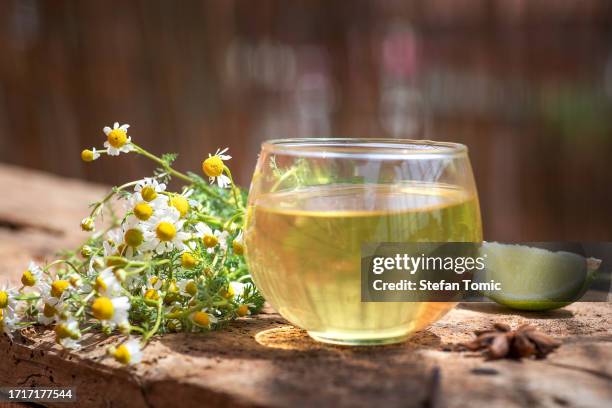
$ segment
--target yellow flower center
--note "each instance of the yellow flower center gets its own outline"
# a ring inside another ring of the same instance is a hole
[[[124,236],[125,241],[128,246],[136,248],[142,244],[144,240],[144,237],[142,231],[138,229],[134,228],[135,229],[131,229],[127,230]]]
[[[162,241],[170,241],[175,238],[177,232],[175,227],[172,223],[163,221],[157,225],[156,232],[157,237]]]
[[[81,152],[81,157],[84,162],[92,162],[94,159],[94,152],[90,150],[86,149]]]
[[[107,135],[109,144],[115,148],[120,148],[126,144],[127,140],[127,132],[124,130],[117,128],[119,129],[114,129],[109,132],[108,137]]]
[[[216,156],[212,156],[203,161],[202,166],[203,172],[209,177],[216,177],[220,176],[223,172],[224,166],[223,162],[220,157]]]
[[[219,242],[217,237],[213,235],[204,235],[203,240],[204,245],[208,248],[212,248],[216,246],[218,243]]]
[[[184,252],[181,256],[181,263],[184,268],[192,268],[197,265],[198,261],[194,255],[188,252]]]
[[[179,289],[175,281],[174,280],[169,283],[167,291],[173,293],[178,293],[179,291]]]
[[[109,298],[105,297],[99,297],[93,302],[92,307],[92,313],[95,318],[99,320],[108,320],[112,318],[114,314],[114,308],[112,302]]]
[[[199,311],[192,314],[192,320],[198,325],[206,327],[210,325],[210,319],[208,314],[204,312]]]
[[[57,334],[58,339],[62,339],[70,337],[74,336],[73,335],[73,333],[68,328],[66,324],[62,323],[57,325],[56,324],[55,330],[56,336]]]
[[[95,223],[93,219],[91,217],[87,217],[81,221],[81,229],[84,231],[93,231],[95,227]]]
[[[234,297],[235,293],[235,292],[232,286],[230,286],[226,289],[228,290],[223,290],[221,294],[224,297],[227,299],[231,299]]]
[[[144,221],[148,220],[152,215],[153,213],[153,209],[149,204],[145,202],[142,202],[138,204],[132,209],[134,214],[139,220]]]
[[[186,215],[190,208],[188,200],[184,197],[180,195],[175,195],[169,200],[169,204],[173,207],[179,211],[181,217],[184,217]]]
[[[116,361],[126,365],[130,363],[131,357],[130,353],[128,349],[125,345],[121,345],[114,351],[113,356]]]
[[[150,278],[150,281],[151,285],[155,286],[159,281],[160,280],[159,277],[155,276],[154,276]]]
[[[185,289],[185,291],[189,294],[193,296],[197,293],[197,283],[196,285],[195,281],[190,281],[186,284]]]
[[[56,309],[53,306],[46,303],[45,304],[43,310],[43,315],[48,318],[52,318],[56,313]]]
[[[96,291],[101,292],[103,292],[107,290],[107,286],[106,283],[101,276],[97,276],[95,282],[95,287]]]
[[[28,270],[23,273],[21,279],[21,283],[25,286],[33,287],[36,283],[36,279],[34,275],[33,275],[31,271]]]
[[[145,292],[144,296],[146,299],[155,301],[159,300],[159,293],[154,289],[149,289]]]
[[[8,305],[8,293],[5,291],[0,291],[0,309],[3,309],[7,307]]]
[[[234,253],[238,255],[243,255],[244,253],[244,247],[242,243],[237,241],[233,241],[232,246]]]
[[[148,202],[153,201],[156,197],[157,199],[157,193],[153,187],[149,186],[146,186],[141,189],[140,195],[141,194],[142,199]]]
[[[249,313],[249,309],[248,305],[243,305],[245,304],[238,306],[237,312],[236,312],[238,316],[242,317],[248,315]]]
[[[70,284],[68,281],[64,280],[55,280],[51,285],[51,295],[54,297],[59,298]]]
[[[171,304],[179,299],[179,287],[177,286],[175,281],[171,281],[168,286],[166,295],[164,298],[164,303],[169,304]]]

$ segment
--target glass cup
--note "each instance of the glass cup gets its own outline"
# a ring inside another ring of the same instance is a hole
[[[246,257],[254,281],[269,303],[289,322],[308,331],[311,337],[327,343],[354,345],[386,344],[399,342],[443,316],[456,303],[440,302],[361,302],[361,245],[365,243],[392,242],[481,242],[482,232],[478,198],[466,147],[462,144],[392,139],[284,139],[264,142],[251,184],[245,232]]]

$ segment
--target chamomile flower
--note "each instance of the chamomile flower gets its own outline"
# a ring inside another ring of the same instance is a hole
[[[218,319],[212,314],[208,313],[206,309],[202,309],[191,314],[190,318],[193,324],[198,327],[210,329],[210,325],[218,322]]]
[[[143,297],[148,300],[154,301],[158,301],[160,299],[160,295],[158,291],[154,289],[150,288],[151,289],[145,289],[144,287],[142,288],[143,292]]]
[[[167,209],[169,204],[169,198],[165,195],[160,195],[150,201],[146,201],[142,199],[140,194],[133,194],[127,202],[127,210],[132,212],[135,218],[140,221],[147,221],[157,212]]]
[[[143,281],[140,282],[140,289],[142,294],[145,299],[156,301],[160,299],[160,290],[164,284],[163,280],[156,276],[153,276]]]
[[[161,197],[158,193],[164,192],[166,189],[166,184],[160,183],[154,178],[144,178],[136,184],[134,190],[137,195],[140,196],[140,199],[146,202],[151,202],[160,197]]]
[[[239,317],[244,317],[250,315],[251,313],[250,309],[255,306],[254,305],[250,303],[248,304],[242,304],[237,308],[236,313]]]
[[[149,220],[143,223],[144,231],[144,237],[145,241],[142,245],[141,249],[145,251],[153,250],[158,254],[162,254],[177,249],[182,251],[185,247],[184,241],[190,238],[190,234],[182,230],[185,221],[180,219],[180,212],[173,207],[168,208]]]
[[[71,287],[69,280],[59,279],[55,279],[57,280],[52,281],[50,285],[50,296],[57,299],[61,299],[66,294],[70,291]]]
[[[118,122],[115,122],[113,128],[107,126],[103,128],[103,130],[107,137],[107,141],[103,144],[107,150],[107,154],[111,156],[117,156],[121,153],[127,153],[133,150],[133,146],[131,143],[131,137],[127,136],[127,131],[130,125],[126,124],[120,126]]]
[[[105,258],[112,257],[122,257],[133,256],[133,250],[129,251],[128,255],[127,247],[124,242],[124,233],[121,227],[117,227],[107,232],[106,237],[102,244],[103,248],[103,253]],[[124,263],[122,260],[112,259],[106,259],[106,266],[120,266]]]
[[[231,179],[227,176],[223,174],[226,168],[223,162],[231,159],[231,156],[224,154],[228,151],[228,147],[222,150],[217,149],[216,153],[213,155],[209,155],[209,157],[202,162],[202,170],[209,178],[211,185],[216,181],[219,187],[224,188],[231,184]]]
[[[113,329],[116,327],[122,328],[129,327],[128,314],[130,307],[130,302],[128,297],[124,296],[111,298],[103,296],[95,299],[91,307],[91,314],[97,319],[102,322],[102,324]]]
[[[91,232],[95,230],[95,222],[93,218],[91,217],[87,217],[83,218],[80,224],[82,230],[87,232]]]
[[[59,279],[54,281],[45,289],[47,290],[41,292],[41,297],[38,306],[38,322],[45,325],[51,324],[59,319],[64,309],[64,305],[63,301],[67,296],[69,292],[72,288],[69,281]]]
[[[126,365],[130,365],[137,364],[142,360],[142,351],[140,343],[137,338],[131,338],[125,342],[118,347],[110,347],[107,352],[117,361],[122,364]]]
[[[64,303],[60,299],[53,297],[42,298],[38,306],[38,321],[40,324],[47,325],[51,324],[59,320],[64,310]]]
[[[194,234],[194,236],[201,239],[204,245],[207,249],[207,253],[214,253],[216,247],[219,246],[223,250],[227,250],[227,238],[229,234],[227,231],[221,231],[217,230],[213,231],[209,226],[203,223],[198,223],[195,227],[196,231]]]
[[[97,151],[95,147],[94,146],[91,150],[87,149],[83,150],[81,153],[81,157],[84,162],[91,162],[98,159],[100,157],[100,153]]]
[[[180,194],[172,194],[168,201],[168,205],[174,208],[179,211],[181,218],[185,217],[189,211],[192,205],[197,204],[193,200],[189,200],[189,198],[193,192],[193,190],[187,190]]]
[[[194,245],[190,245],[191,250],[183,252],[181,256],[181,264],[184,268],[189,269],[190,269],[198,265],[199,261],[198,256],[193,252],[191,252],[195,249],[191,247]]]
[[[233,239],[232,244],[232,248],[235,254],[239,255],[243,255],[244,253],[244,243],[243,232],[241,229],[237,236]]]
[[[234,299],[238,299],[242,297],[244,293],[246,285],[240,282],[235,281],[231,281],[229,287],[230,285],[229,290]]]
[[[120,281],[114,271],[114,267],[109,267],[104,270],[96,277],[94,286],[99,295],[106,296],[112,296],[120,294],[122,291],[122,287]]]
[[[32,260],[29,264],[28,269],[24,271],[21,277],[21,283],[26,287],[34,287],[42,282],[43,272],[41,268],[35,263]]]
[[[16,290],[8,286],[8,283],[5,283],[0,286],[0,307],[7,315],[14,316],[15,306],[16,303],[14,298],[17,294]]]
[[[188,297],[192,297],[196,295],[198,290],[198,287],[196,282],[192,279],[182,279],[177,282],[177,285],[179,289],[179,293],[183,296]]]
[[[143,229],[138,221],[133,217],[128,217],[123,223],[121,227],[121,246],[123,246],[123,257],[132,258],[135,256],[138,249],[144,241],[144,234]]]
[[[158,290],[163,286],[164,282],[164,281],[157,276],[151,276],[147,281],[147,287],[149,287]]]
[[[81,348],[78,341],[81,337],[81,334],[78,321],[77,321],[72,318],[62,321],[58,322],[56,326],[55,325],[56,342],[66,348],[75,349]]]
[[[0,333],[6,333],[11,339],[12,335],[12,332],[15,330],[17,321],[14,317],[8,314],[4,309],[0,309]]]

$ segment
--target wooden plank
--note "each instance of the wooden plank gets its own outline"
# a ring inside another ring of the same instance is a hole
[[[274,313],[242,319],[226,330],[203,335],[191,334],[166,335],[146,347],[143,364],[127,370],[105,356],[105,348],[117,339],[98,335],[89,336],[84,342],[85,348],[77,353],[67,352],[53,343],[53,333],[30,329],[12,343],[5,338],[0,343],[3,369],[0,373],[0,383],[33,386],[68,385],[76,387],[80,402],[92,406],[167,406],[179,400],[184,407],[200,406],[206,400],[212,406],[365,407],[382,403],[389,407],[437,406],[460,407],[468,403],[499,407],[534,405],[555,406],[601,407],[612,401],[612,334],[609,323],[612,316],[612,306],[603,304],[576,304],[556,313],[540,313],[527,317],[505,314],[503,310],[485,305],[467,305],[454,310],[442,320],[404,344],[372,348],[347,348],[324,345],[313,341],[302,331],[292,327]],[[472,330],[486,326],[493,320],[516,324],[530,322],[564,339],[564,345],[546,360],[502,361],[486,361],[472,353],[441,352],[441,344],[468,339]]]
[[[53,334],[40,328],[29,329],[11,339],[0,337],[0,384],[27,386],[76,386],[79,406],[156,407],[180,404],[185,407],[205,406],[226,407],[366,407],[380,404],[391,407],[458,407],[484,405],[491,407],[518,407],[527,405],[593,407],[608,406],[612,401],[612,304],[581,303],[553,312],[516,314],[491,304],[463,304],[451,311],[446,317],[404,344],[372,348],[342,348],[314,342],[302,331],[291,326],[271,310],[254,317],[240,319],[226,330],[205,334],[172,334],[156,339],[145,349],[143,364],[126,369],[105,356],[105,348],[119,339],[98,334],[88,334],[79,353],[63,350],[53,342]],[[0,181],[11,199],[0,201],[0,280],[9,275],[16,278],[30,258],[48,259],[58,248],[77,245],[83,237],[77,223],[84,214],[85,203],[104,193],[105,188],[0,165]],[[473,330],[489,326],[494,320],[516,325],[528,322],[563,340],[563,346],[545,361],[485,361],[474,353],[442,352],[444,344],[468,340]],[[27,199],[45,195],[55,195],[46,200]]]

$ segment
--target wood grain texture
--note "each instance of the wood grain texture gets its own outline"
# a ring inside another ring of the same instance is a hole
[[[500,407],[545,406],[603,407],[612,404],[612,306],[608,303],[581,303],[553,312],[508,314],[508,310],[492,304],[462,304],[433,326],[400,345],[371,348],[343,348],[314,342],[301,330],[294,328],[272,310],[267,309],[259,316],[239,319],[225,330],[207,334],[172,334],[156,339],[145,349],[143,363],[133,368],[122,367],[105,355],[105,348],[118,339],[97,334],[87,334],[80,352],[69,352],[54,344],[52,332],[39,328],[28,329],[10,339],[4,336],[0,338],[0,384],[20,386],[76,386],[79,407],[161,407],[179,404],[184,407],[366,407],[382,405],[392,407],[455,407],[476,406]],[[0,165],[0,181],[14,200],[0,200],[0,278],[17,277],[29,258],[47,259],[62,246],[78,244],[83,237],[77,224],[84,213],[85,203],[103,193],[103,188]],[[445,344],[468,340],[473,330],[488,326],[495,320],[515,325],[528,322],[563,340],[563,346],[546,360],[502,361],[484,361],[478,354],[441,351]],[[53,194],[46,206],[42,200],[27,199],[41,193]],[[26,180],[28,189],[18,180]]]
[[[202,159],[219,148],[229,147],[233,158],[230,164],[236,183],[248,186],[262,140],[271,138],[324,136],[430,138],[468,144],[478,186],[486,236],[501,240],[611,240],[612,221],[609,161],[612,152],[612,104],[610,98],[610,28],[612,24],[612,3],[608,0],[424,0],[382,1],[362,0],[254,1],[150,0],[2,0],[0,10],[0,161],[113,185],[152,173],[153,163],[124,156],[88,164],[78,161],[80,150],[104,143],[102,127],[116,121],[131,123],[132,140],[156,153],[178,152],[177,170],[198,172]]]

